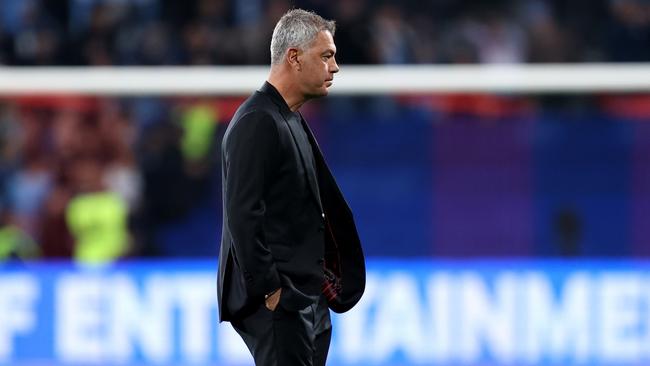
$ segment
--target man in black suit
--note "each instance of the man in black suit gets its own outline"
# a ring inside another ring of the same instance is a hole
[[[335,59],[336,48],[333,39],[335,24],[311,12],[295,9],[286,13],[276,25],[271,42],[271,69],[268,81],[239,107],[226,131],[222,145],[224,216],[219,264],[218,287],[220,320],[230,322],[243,339],[259,366],[325,365],[331,334],[329,308],[337,312],[347,311],[358,302],[365,288],[365,264],[360,242],[351,212],[334,179],[308,126],[298,110],[307,100],[327,95],[334,75],[339,69]]]

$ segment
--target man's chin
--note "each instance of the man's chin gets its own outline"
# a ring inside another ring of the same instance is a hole
[[[307,96],[308,99],[311,99],[323,97],[327,96],[329,92],[327,88],[323,87],[325,88],[323,88],[308,95]]]

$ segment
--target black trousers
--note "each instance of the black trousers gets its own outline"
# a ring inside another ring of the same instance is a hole
[[[263,304],[252,314],[240,320],[232,321],[232,325],[245,342],[255,361],[256,366],[325,366],[331,338],[331,323],[329,310],[325,298],[321,296],[319,301],[299,311],[288,311],[279,304],[274,311],[270,311]]]

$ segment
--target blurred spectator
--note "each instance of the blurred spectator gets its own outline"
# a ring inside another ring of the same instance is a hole
[[[152,22],[140,30],[140,34],[131,42],[134,48],[121,47],[120,51],[123,64],[156,65],[175,65],[181,63],[181,59],[180,50],[175,46],[178,42],[172,35],[169,29],[165,24],[158,22]],[[128,42],[128,38],[133,35],[123,33],[121,36],[121,43]]]
[[[125,23],[127,9],[124,4],[116,3],[99,3],[92,7],[87,26],[82,29],[79,33],[73,34],[72,46],[74,51],[75,56],[71,63],[84,65],[99,66],[116,64],[116,58],[119,53],[116,47],[116,41],[118,28]]]
[[[0,20],[0,65],[5,64],[13,64],[15,63],[13,55],[13,38],[7,33],[5,29],[3,29],[2,23]]]
[[[214,29],[212,29],[209,25],[201,23],[193,23],[187,26],[184,36],[185,42],[186,62],[191,65],[209,65],[216,62],[216,45],[215,43],[219,38]]]
[[[415,44],[415,31],[406,21],[401,9],[397,5],[389,4],[384,4],[379,7],[371,21],[371,28],[370,32],[373,46],[371,50],[374,63],[383,64],[404,64],[412,62],[414,58]]]
[[[51,188],[52,182],[52,176],[48,168],[49,162],[43,147],[47,145],[47,132],[43,127],[43,116],[37,113],[29,112],[22,112],[22,118],[21,129],[16,131],[14,136],[21,146],[15,171],[7,179],[6,187],[7,195],[7,203],[13,214],[13,218],[18,226],[34,237],[39,230],[37,216]]]
[[[25,260],[35,259],[39,257],[40,253],[38,246],[29,234],[22,230],[18,224],[14,222],[11,214],[7,211],[0,211],[0,263],[4,261],[16,259]]]
[[[242,55],[239,64],[268,64],[270,59],[270,50],[268,45],[276,22],[282,15],[291,8],[290,2],[286,0],[270,0],[266,8],[262,13],[262,18],[256,22],[246,22],[237,28],[231,36],[236,39],[238,44],[235,47],[237,53]]]
[[[445,63],[458,64],[467,64],[478,63],[479,61],[478,51],[473,43],[468,40],[464,35],[457,31],[449,32],[443,36],[441,43],[442,52],[441,53],[441,61]]]
[[[20,120],[15,116],[14,109],[10,107],[8,103],[0,103],[0,211],[7,209],[8,201],[7,183],[16,168],[21,147],[20,137],[19,139],[21,129]]]
[[[183,114],[181,121],[181,127],[183,132],[181,140],[181,148],[183,155],[185,161],[191,163],[206,159],[213,146],[214,135],[216,130],[218,118],[214,109],[208,106],[196,105],[188,108]]]
[[[44,156],[37,156],[33,155],[25,158],[25,163],[14,174],[9,180],[7,186],[9,206],[14,214],[16,223],[30,235],[35,235],[39,230],[37,218],[44,202],[50,191],[52,182],[50,173],[47,168],[47,162]]]
[[[336,34],[337,58],[341,64],[371,64],[373,61],[370,56],[370,42],[371,32],[367,17],[370,15],[365,11],[367,6],[367,0],[352,0],[348,1],[340,1],[335,4],[336,9],[334,17],[335,17],[337,24]]]
[[[53,148],[57,153],[58,157],[63,161],[67,161],[81,154],[84,148],[85,142],[81,133],[83,122],[81,112],[68,108],[62,108],[55,113],[52,123],[52,138]]]
[[[73,258],[74,248],[74,241],[66,220],[66,209],[73,193],[67,182],[63,177],[59,177],[60,180],[52,190],[46,201],[42,212],[40,216],[41,228],[38,238],[39,242],[44,258],[51,258],[66,259]]]
[[[219,142],[223,132],[219,120],[219,114],[215,107],[200,101],[181,106],[175,111],[173,120],[152,125],[145,131],[138,151],[139,163],[143,179],[142,242],[143,252],[149,255],[191,255],[198,252],[206,252],[205,239],[197,239],[188,244],[189,236],[206,235],[199,232],[186,220],[190,216],[194,222],[212,222],[219,207]],[[192,231],[179,238],[178,232]],[[207,247],[208,252],[216,250],[216,247]],[[210,238],[215,231],[211,230]]]
[[[535,63],[559,63],[575,61],[577,56],[573,54],[576,48],[572,39],[570,39],[569,34],[559,25],[557,20],[551,13],[550,6],[548,2],[541,0],[530,0],[522,2],[520,9],[520,18],[523,23],[527,25],[528,47],[528,52],[527,61]]]
[[[59,63],[62,57],[60,53],[63,33],[55,19],[46,14],[37,0],[27,0],[23,2],[22,7],[16,8],[16,13],[15,15],[18,19],[13,30],[13,50],[12,55],[16,64],[25,65],[38,65],[42,66],[55,64]]]
[[[487,3],[441,0],[435,2],[346,0],[268,0],[190,0],[181,2],[168,0],[70,0],[62,3],[46,0],[5,0],[0,3],[0,63],[18,65],[200,65],[268,64],[268,43],[275,21],[288,9],[295,6],[314,10],[339,22],[336,38],[342,63],[361,64],[391,63],[566,62],[597,61],[650,61],[648,53],[648,4],[641,0],[578,0],[567,2],[556,0],[500,0]]]
[[[609,28],[607,43],[607,52],[609,56],[609,61],[622,62],[640,62],[650,60],[650,5],[647,1],[639,0],[611,0],[612,22]]]
[[[126,203],[130,211],[138,209],[141,202],[142,178],[137,168],[134,153],[136,131],[130,119],[117,103],[106,100],[102,105],[99,118],[99,134],[102,138],[106,155],[102,177],[102,183],[108,190],[120,196]]]
[[[490,11],[481,15],[481,18],[469,19],[461,24],[461,32],[477,52],[478,60],[481,63],[520,63],[525,61],[527,49],[526,38],[521,28],[510,19],[499,13]]]
[[[74,195],[70,200],[66,208],[66,221],[69,228],[74,237],[74,260],[84,263],[101,263],[112,262],[129,254],[130,248],[130,241],[128,229],[128,204],[119,194],[109,191],[102,182],[102,167],[99,160],[85,157],[75,160],[69,167],[72,171]]]

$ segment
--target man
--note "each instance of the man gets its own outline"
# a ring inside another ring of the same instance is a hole
[[[282,16],[274,30],[271,43],[271,71],[267,82],[240,106],[227,129],[222,143],[224,215],[219,265],[218,288],[220,319],[231,323],[249,348],[257,365],[291,366],[298,365],[325,365],[331,334],[330,316],[328,307],[337,312],[347,311],[358,302],[365,288],[365,265],[360,243],[351,212],[327,166],[310,130],[298,110],[307,100],[327,95],[334,75],[339,69],[335,59],[336,48],[333,39],[335,24],[313,13],[295,8]]]

